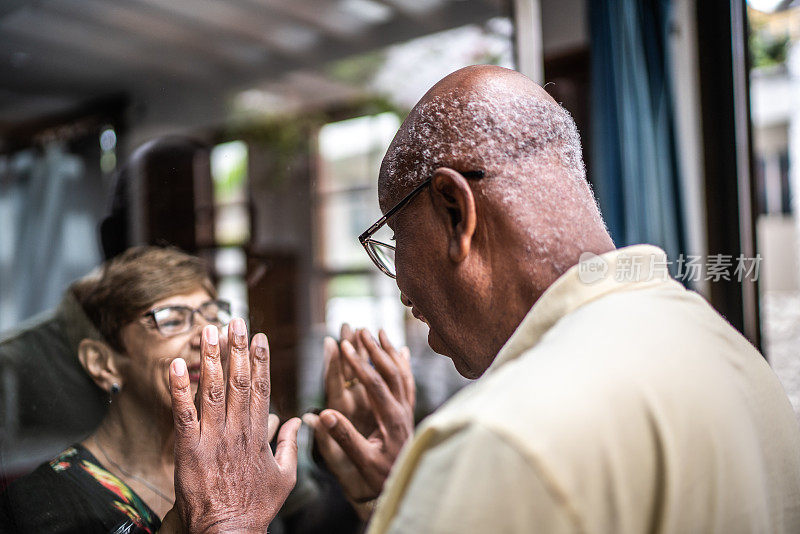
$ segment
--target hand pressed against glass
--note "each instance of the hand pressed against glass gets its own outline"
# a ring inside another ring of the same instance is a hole
[[[353,370],[343,359],[340,350],[340,342],[346,340],[353,345],[360,360],[368,362],[369,358],[366,348],[361,340],[360,330],[354,330],[346,323],[341,326],[339,344],[333,338],[326,338],[324,342],[324,353],[325,365],[324,374],[326,403],[327,407],[338,411],[350,420],[361,435],[368,436],[376,429],[376,421],[371,409],[365,387],[358,379]]]
[[[243,320],[234,318],[229,329],[229,349],[227,383],[224,377],[217,328],[210,325],[203,330],[201,375],[199,389],[200,416],[198,420],[185,361],[177,359],[171,364],[169,374],[175,429],[175,484],[177,513],[184,527],[191,532],[265,532],[296,482],[298,419],[290,419],[280,430],[275,455],[270,448],[269,401],[270,393],[269,352],[266,335],[257,333],[248,349],[246,327]]]
[[[318,416],[311,414],[304,415],[304,421],[314,428],[318,447],[327,464],[340,481],[349,499],[356,504],[372,500],[377,497],[401,448],[413,432],[413,410],[415,399],[415,391],[408,349],[394,349],[383,330],[379,332],[380,344],[365,330],[358,330],[352,338],[353,342],[343,338],[339,348],[333,340],[326,340],[326,384],[329,388],[328,395],[334,402]],[[348,395],[341,390],[354,381],[364,389],[365,397],[357,397],[355,404],[343,403],[338,407],[352,411],[347,415],[336,409],[335,401]],[[363,422],[369,417],[361,417],[362,426],[375,428],[369,434],[363,435],[349,418],[364,413],[368,410],[374,423],[365,426]],[[353,341],[362,348],[364,354],[360,355]],[[348,373],[352,373],[354,379],[344,380]]]

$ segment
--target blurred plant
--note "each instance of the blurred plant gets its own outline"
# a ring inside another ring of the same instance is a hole
[[[277,116],[265,117],[244,123],[236,124],[227,131],[225,137],[245,140],[249,143],[265,148],[270,157],[269,172],[250,177],[251,181],[269,180],[272,187],[280,188],[290,180],[293,167],[308,153],[311,133],[321,119],[320,114],[314,113],[307,113],[288,116]]]
[[[458,27],[427,35],[390,46],[382,50],[364,53],[331,63],[326,70],[326,74],[335,80],[357,87],[363,87],[377,94],[382,95],[397,108],[409,110],[430,86],[447,74],[461,67],[473,64],[494,64],[509,67],[513,67],[513,22],[506,17],[496,17],[481,24],[474,24]]]
[[[772,34],[764,28],[763,24],[753,23],[749,38],[749,49],[752,68],[758,68],[775,66],[784,64],[787,58],[790,46],[791,40],[790,36],[785,34],[779,35]]]
[[[247,175],[247,152],[245,146],[237,146],[237,141],[220,145],[212,151],[212,170],[215,198],[219,202],[230,202],[239,200],[244,194],[244,188]]]
[[[332,79],[355,86],[368,86],[373,80],[384,65],[386,61],[386,51],[380,50],[357,55],[330,63],[325,70]]]
[[[376,114],[392,110],[403,118],[408,111],[400,110],[387,99],[381,96],[376,96],[349,103],[343,107],[326,111],[317,111],[288,114],[278,114],[253,118],[236,123],[225,132],[224,139],[240,139],[266,148],[271,158],[269,172],[250,177],[251,182],[256,183],[260,180],[269,180],[273,188],[280,188],[290,182],[295,166],[306,159],[311,149],[310,144],[319,128],[328,123],[349,118]]]

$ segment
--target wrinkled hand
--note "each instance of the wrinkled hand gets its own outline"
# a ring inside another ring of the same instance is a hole
[[[355,504],[372,500],[379,495],[391,468],[402,447],[413,432],[413,410],[415,399],[415,391],[408,349],[394,349],[383,330],[379,332],[380,346],[366,330],[359,330],[355,335],[365,351],[366,358],[360,357],[352,343],[346,339],[342,340],[338,351],[334,340],[326,340],[326,351],[330,356],[330,362],[325,382],[340,388],[344,387],[346,372],[352,372],[366,393],[366,399],[375,422],[375,429],[366,437],[359,432],[351,421],[338,410],[328,408],[319,415],[305,414],[304,421],[314,428],[318,448],[332,472],[337,476],[348,498]],[[340,370],[333,364],[337,359]]]
[[[246,326],[242,319],[234,319],[229,328],[229,348],[227,389],[223,372],[217,328],[209,325],[203,330],[199,421],[192,397],[186,365],[182,358],[172,361],[169,374],[175,429],[175,477],[176,509],[184,527],[191,533],[220,532],[265,532],[296,482],[298,419],[290,419],[280,430],[275,455],[270,448],[269,408],[270,386],[268,343],[265,334],[256,334],[248,351]]]
[[[326,404],[328,408],[338,411],[354,424],[357,431],[363,436],[369,436],[376,430],[377,424],[364,385],[360,383],[351,367],[343,358],[339,344],[332,338],[326,337],[324,341],[324,377]],[[356,467],[330,435],[322,429],[314,434],[318,450],[322,453],[329,468],[342,483],[347,498],[354,505],[371,499],[372,491]],[[360,360],[368,361],[366,350],[357,331],[352,330],[346,323],[341,326],[340,339],[349,341],[354,347]],[[318,417],[313,414],[305,414],[302,419],[313,428],[318,428]]]
[[[360,434],[367,436],[371,435],[377,427],[377,423],[369,402],[366,389],[358,379],[352,367],[343,361],[339,345],[336,341],[329,337],[324,340],[324,355],[325,361],[324,376],[326,400],[326,407],[338,411],[351,421]],[[340,340],[347,340],[354,348],[360,360],[368,362],[369,358],[366,348],[361,339],[360,331],[354,330],[346,323],[341,326],[340,335]]]

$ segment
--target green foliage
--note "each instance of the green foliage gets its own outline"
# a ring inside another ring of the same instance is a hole
[[[399,110],[385,98],[378,97],[365,99],[351,104],[345,109],[340,109],[323,112],[319,111],[293,114],[255,117],[234,125],[225,132],[224,137],[228,139],[241,139],[267,149],[271,158],[271,172],[262,178],[270,180],[275,187],[282,187],[291,177],[291,170],[293,166],[307,156],[311,150],[310,142],[317,130],[327,123],[366,115],[373,115],[387,111],[392,111],[403,117],[407,114],[407,110]],[[258,180],[258,176],[251,176],[250,180]]]
[[[326,72],[332,79],[355,86],[363,86],[368,84],[376,75],[385,63],[385,52],[381,51],[373,51],[333,62],[328,65]]]
[[[364,275],[340,275],[332,278],[328,286],[328,294],[329,298],[334,297],[370,297],[370,284]]]
[[[247,177],[247,157],[236,160],[234,167],[229,168],[224,176],[215,176],[214,181],[215,197],[224,200],[229,200],[237,194],[244,186],[245,181]]]
[[[768,67],[784,64],[788,55],[789,47],[792,39],[787,35],[774,35],[757,27],[752,29],[749,39],[749,49],[751,57],[751,64],[752,68]]]

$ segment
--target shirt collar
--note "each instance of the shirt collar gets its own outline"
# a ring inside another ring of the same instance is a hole
[[[678,287],[683,287],[669,277],[666,253],[658,247],[647,245],[635,245],[608,252],[599,256],[588,253],[581,256],[581,261],[562,274],[538,299],[512,335],[502,348],[486,372],[488,374],[535,346],[548,330],[563,317],[590,302],[610,293],[663,284],[673,284]]]

